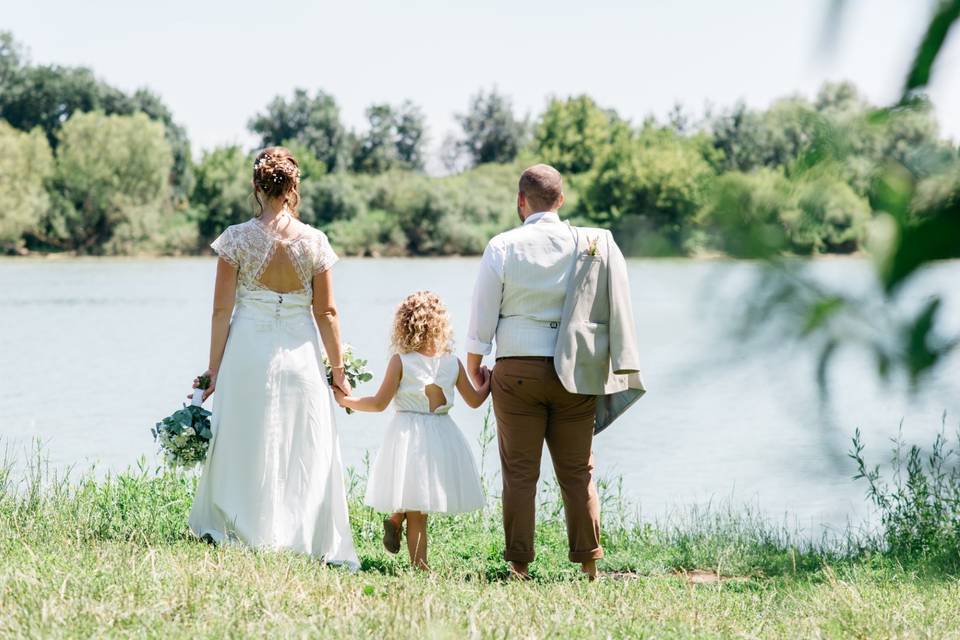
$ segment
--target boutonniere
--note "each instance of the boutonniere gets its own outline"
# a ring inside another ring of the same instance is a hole
[[[591,238],[587,250],[587,254],[590,256],[596,256],[599,254],[598,243],[598,238]]]

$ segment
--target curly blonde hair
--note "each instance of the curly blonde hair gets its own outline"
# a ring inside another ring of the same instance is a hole
[[[395,353],[408,353],[420,351],[432,352],[438,355],[453,352],[453,335],[447,310],[437,295],[428,291],[419,291],[408,296],[398,307],[395,315],[391,345]]]

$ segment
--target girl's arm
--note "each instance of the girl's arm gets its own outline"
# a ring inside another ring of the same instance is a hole
[[[332,367],[333,384],[345,394],[349,394],[351,390],[344,373],[338,314],[333,291],[332,270],[328,269],[313,276],[313,312],[327,357]]]
[[[218,371],[220,366],[228,337],[231,317],[235,303],[238,272],[236,267],[223,258],[218,258],[211,325],[211,336],[208,368],[205,373],[210,379],[210,384],[203,397],[205,401],[215,390]],[[194,389],[199,385],[199,379],[194,379]]]
[[[402,376],[402,365],[400,356],[395,354],[389,362],[380,387],[375,395],[358,398],[344,395],[339,389],[334,388],[334,393],[339,406],[356,411],[375,412],[380,412],[384,411],[396,395]]]
[[[479,372],[482,379],[482,383],[479,388],[475,387],[472,379],[466,373],[463,363],[458,358],[459,373],[456,385],[458,391],[463,398],[466,404],[472,408],[479,408],[487,398],[490,391],[490,371],[485,367],[480,367]]]

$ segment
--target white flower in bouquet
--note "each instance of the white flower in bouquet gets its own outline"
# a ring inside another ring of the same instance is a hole
[[[203,390],[209,387],[210,379],[204,375],[199,378],[198,388],[194,393],[192,403],[164,418],[151,430],[155,439],[158,443],[165,460],[170,466],[192,467],[202,462],[205,458],[212,435],[210,420],[211,412],[202,408]]]

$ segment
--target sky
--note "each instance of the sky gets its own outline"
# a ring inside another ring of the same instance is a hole
[[[161,96],[187,130],[196,151],[231,143],[252,147],[256,142],[246,123],[276,95],[290,95],[296,86],[334,94],[347,125],[362,131],[366,106],[376,102],[398,103],[411,98],[427,115],[432,161],[445,135],[456,130],[455,114],[464,111],[473,93],[494,87],[511,98],[518,114],[536,116],[551,97],[587,93],[600,103],[639,123],[648,114],[662,118],[679,102],[694,116],[741,101],[762,108],[778,97],[799,93],[812,97],[825,80],[852,80],[875,103],[894,101],[932,5],[926,0],[848,0],[833,47],[823,44],[828,0],[552,0],[460,2],[453,0],[233,1],[41,0],[0,0],[0,29],[9,30],[27,47],[32,62],[89,66],[102,79],[127,91],[146,86]],[[945,135],[960,140],[960,35],[954,34],[939,62],[930,91]]]

